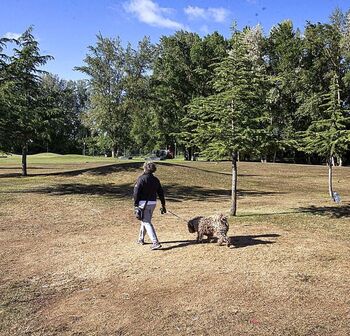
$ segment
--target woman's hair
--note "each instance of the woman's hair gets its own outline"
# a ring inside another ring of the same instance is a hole
[[[157,169],[155,164],[152,162],[145,162],[143,166],[144,172],[147,173],[154,173],[156,170]]]

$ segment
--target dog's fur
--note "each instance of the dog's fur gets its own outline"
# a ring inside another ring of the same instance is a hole
[[[191,234],[197,232],[197,242],[200,243],[203,241],[203,235],[207,236],[209,243],[214,234],[218,239],[218,244],[221,245],[225,242],[227,246],[230,246],[230,241],[227,235],[229,228],[227,217],[222,214],[217,215],[206,217],[202,216],[198,216],[188,221],[188,229]]]

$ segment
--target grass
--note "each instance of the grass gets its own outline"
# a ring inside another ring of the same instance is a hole
[[[136,178],[141,172],[142,161],[74,156],[38,155],[29,157],[29,177],[18,176],[20,158],[0,159],[0,335],[212,335],[216,334],[265,335],[345,336],[349,334],[350,246],[350,167],[335,168],[335,189],[343,199],[339,205],[330,202],[327,192],[327,168],[320,166],[287,165],[239,162],[239,193],[238,216],[229,219],[232,248],[220,247],[213,243],[195,244],[195,236],[187,231],[185,220],[195,216],[230,211],[230,163],[168,161],[159,162],[157,174],[166,189],[167,208],[183,219],[168,214],[160,215],[157,207],[153,220],[164,249],[150,252],[150,245],[140,246],[135,244],[139,226],[132,213],[132,189]]]
[[[39,153],[41,154],[29,155],[28,154],[27,158],[29,166],[32,164],[49,164],[66,163],[70,164],[85,163],[92,163],[94,162],[99,163],[103,162],[109,163],[114,162],[117,160],[111,157],[95,156],[85,156],[81,155],[73,154],[62,155],[53,153]],[[6,157],[0,157],[0,165],[5,166],[9,164],[13,165],[17,165],[20,170],[21,164],[21,155],[15,155],[11,154]]]

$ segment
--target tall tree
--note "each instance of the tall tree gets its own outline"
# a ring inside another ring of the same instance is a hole
[[[50,128],[48,129],[47,136],[44,143],[38,144],[41,145],[41,149],[48,150],[58,153],[81,153],[81,143],[84,131],[84,126],[82,125],[81,116],[86,110],[88,95],[86,81],[68,81],[60,79],[56,75],[46,74],[42,77],[41,90],[47,111],[56,116],[50,122]]]
[[[334,161],[334,155],[339,157],[349,148],[350,142],[350,131],[349,127],[350,123],[350,111],[344,109],[342,102],[340,98],[339,80],[336,74],[332,78],[329,91],[322,96],[323,103],[319,105],[320,115],[319,119],[312,122],[308,129],[304,132],[300,133],[302,136],[302,149],[309,153],[316,153],[325,158],[328,165],[329,175],[329,194],[332,199],[335,200],[335,195],[333,191],[332,174],[332,168]]]
[[[228,42],[223,36],[216,32],[215,32],[197,41],[193,44],[190,52],[191,60],[193,64],[193,74],[195,85],[195,89],[192,95],[191,101],[197,98],[203,98],[215,94],[214,84],[215,74],[215,65],[219,64],[227,55]],[[192,127],[185,117],[185,118],[181,120],[180,131],[177,135],[177,139],[184,148],[186,148],[186,159],[196,159],[195,151],[199,151],[192,137]],[[184,110],[184,116],[186,116],[188,111],[186,104]]]
[[[300,31],[294,30],[292,22],[288,20],[280,23],[272,28],[268,38],[266,47],[268,70],[272,86],[268,94],[268,98],[270,110],[270,125],[271,133],[270,149],[273,153],[273,161],[275,161],[278,152],[283,153],[289,150],[293,153],[293,149],[295,142],[294,136],[298,126],[298,119],[295,113],[299,106],[298,95],[300,84],[300,79],[302,48],[302,41]]]
[[[19,45],[13,49],[13,54],[10,58],[7,66],[4,92],[6,96],[7,106],[5,113],[2,117],[0,136],[2,140],[1,144],[5,149],[10,150],[17,146],[21,148],[22,154],[22,175],[27,176],[27,162],[28,144],[36,139],[41,137],[45,134],[45,130],[51,117],[45,109],[40,91],[41,74],[45,72],[39,69],[43,65],[53,57],[46,55],[41,55],[38,43],[32,34],[32,27],[29,27],[15,42]]]
[[[308,22],[305,29],[303,44],[303,50],[301,64],[300,79],[300,89],[298,93],[298,99],[300,103],[297,113],[299,120],[299,129],[304,126],[304,131],[312,121],[317,119],[319,115],[319,107],[322,102],[322,95],[328,91],[330,86],[331,79],[335,73],[340,81],[342,77],[341,70],[340,36],[340,32],[334,25],[317,23],[315,24]]]
[[[153,149],[155,140],[153,123],[154,115],[151,105],[152,101],[152,94],[150,86],[150,82],[154,60],[156,56],[156,48],[150,41],[149,37],[144,37],[138,44],[137,48],[135,49],[129,44],[126,50],[126,101],[127,109],[132,113],[132,120],[131,135],[134,145],[141,150],[149,150]]]
[[[130,125],[131,119],[130,114],[126,107],[125,100],[125,51],[121,44],[119,37],[115,38],[108,38],[98,34],[96,46],[89,46],[89,52],[84,60],[86,65],[74,68],[88,75],[90,84],[90,107],[86,114],[86,124],[91,130],[93,134],[105,137],[109,144],[113,157],[119,151],[123,150],[128,143],[130,136]]]
[[[196,94],[198,84],[195,70],[196,66],[192,59],[191,51],[200,38],[197,34],[183,31],[177,31],[173,36],[162,36],[158,48],[158,55],[154,65],[151,88],[153,93],[153,102],[152,107],[155,116],[154,123],[158,147],[162,147],[173,144],[178,140],[178,135],[181,131],[181,120],[185,114],[185,107]]]
[[[206,98],[195,99],[189,106],[189,116],[184,120],[193,127],[192,139],[208,158],[217,159],[230,155],[232,162],[232,195],[231,214],[236,216],[237,206],[237,183],[238,169],[237,165],[238,153],[259,153],[264,142],[267,118],[266,111],[266,79],[257,62],[253,62],[250,56],[251,47],[246,42],[246,32],[235,32],[232,41],[232,49],[229,54],[216,68],[214,86],[217,93]]]

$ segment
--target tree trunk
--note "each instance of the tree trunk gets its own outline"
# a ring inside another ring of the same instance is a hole
[[[340,156],[338,159],[338,166],[342,166],[342,159]]]
[[[115,148],[112,148],[111,150],[111,154],[112,158],[115,158]]]
[[[192,159],[192,147],[189,147],[188,150],[188,159],[186,160],[191,161]]]
[[[237,152],[233,152],[232,155],[232,203],[230,213],[232,216],[236,216],[237,204]]]
[[[332,174],[333,160],[333,156],[330,156],[328,164],[328,178],[329,194],[333,201],[336,201],[334,200],[333,187],[333,178]]]
[[[275,149],[273,156],[273,163],[276,163],[277,152]]]
[[[27,156],[28,148],[26,143],[22,148],[22,176],[27,176]]]

